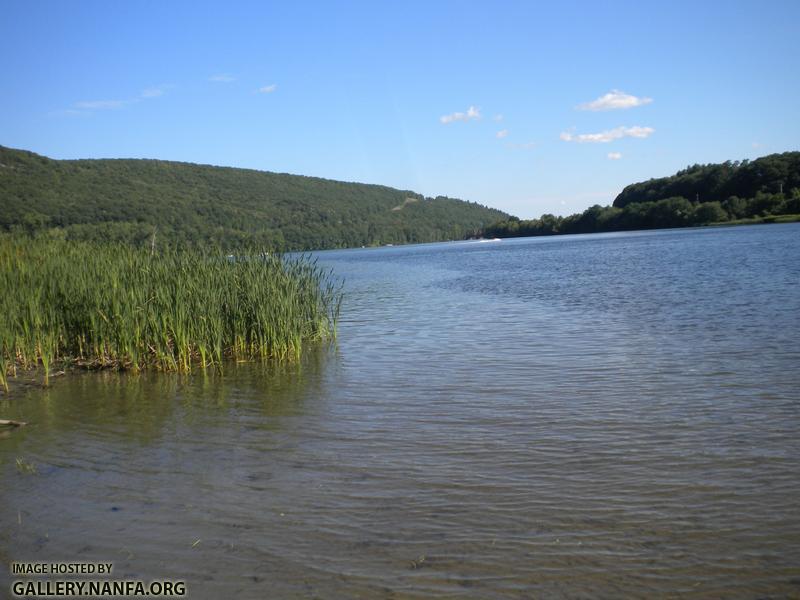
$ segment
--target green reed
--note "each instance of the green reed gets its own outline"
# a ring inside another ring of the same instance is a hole
[[[42,369],[46,385],[52,366],[125,369],[135,372],[145,369],[186,372],[196,369],[222,369],[225,360],[290,359],[298,357],[304,343],[333,337],[342,294],[328,274],[307,257],[288,259],[259,252],[244,252],[240,258],[226,257],[220,252],[196,250],[152,250],[128,246],[0,236],[0,385],[8,391],[8,377],[27,370]]]

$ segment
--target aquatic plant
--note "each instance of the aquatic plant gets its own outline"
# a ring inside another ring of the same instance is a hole
[[[29,474],[37,474],[38,470],[35,464],[21,457],[16,457],[16,465],[17,469],[20,473]]]
[[[340,289],[327,273],[308,257],[288,258],[257,251],[243,253],[241,257],[227,257],[219,251],[191,249],[154,250],[121,245],[75,242],[53,239],[0,236],[0,385],[8,390],[8,377],[23,371],[42,369],[46,385],[51,367],[111,368],[135,372],[145,369],[187,372],[197,369],[223,369],[224,361],[298,357],[304,343],[333,337],[341,299]]]

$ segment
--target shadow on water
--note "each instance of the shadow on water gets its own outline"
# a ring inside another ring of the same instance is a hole
[[[59,435],[99,427],[112,427],[117,433],[147,442],[165,433],[178,412],[211,417],[244,408],[261,411],[266,418],[297,414],[302,411],[303,401],[319,386],[322,371],[329,356],[335,354],[334,346],[319,345],[308,349],[299,361],[288,363],[273,361],[261,364],[248,362],[227,364],[223,375],[211,370],[188,375],[149,372],[136,375],[111,371],[95,372],[77,372],[52,382],[50,387],[30,389],[23,395],[0,398],[0,414],[28,423],[28,428],[16,431],[20,434],[33,432]]]

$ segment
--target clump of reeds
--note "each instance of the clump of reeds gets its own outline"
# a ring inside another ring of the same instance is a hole
[[[8,377],[20,370],[43,369],[45,385],[52,366],[138,370],[149,369],[184,372],[209,368],[221,369],[225,359],[243,360],[297,357],[304,342],[332,337],[342,296],[327,273],[308,258],[288,259],[261,252],[246,252],[235,258],[215,251],[135,248],[129,246],[0,236],[0,386],[8,390]]]
[[[31,474],[35,474],[39,472],[35,464],[20,457],[16,457],[16,467],[20,473]]]

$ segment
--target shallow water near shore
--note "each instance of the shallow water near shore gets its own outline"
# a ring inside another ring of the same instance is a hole
[[[336,344],[310,349],[297,365],[230,364],[222,376],[78,374],[54,380],[51,388],[0,399],[0,416],[31,424],[0,439],[0,560],[113,562],[115,578],[185,580],[188,598],[456,598],[601,597],[786,598],[800,594],[800,223],[440,244],[318,253],[319,261],[345,280],[345,300]],[[6,592],[13,578],[3,567],[0,582]]]

